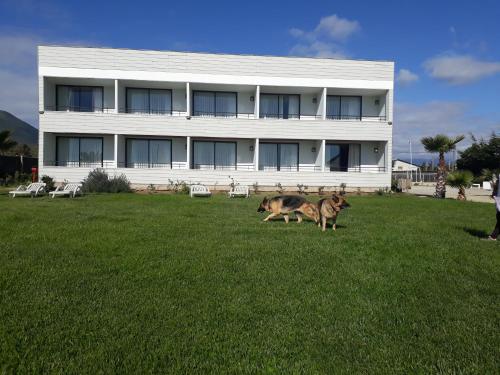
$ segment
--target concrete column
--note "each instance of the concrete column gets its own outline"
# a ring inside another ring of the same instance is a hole
[[[326,120],[327,110],[327,88],[323,88],[321,103],[321,112],[322,120]]]
[[[114,90],[114,104],[115,108],[114,112],[117,113],[119,113],[119,106],[118,89],[118,81],[119,80],[115,79]],[[116,138],[115,140],[115,146],[116,144]]]
[[[187,164],[186,169],[191,169],[191,137],[187,136],[189,137],[186,137],[186,153],[187,151],[186,160]]]
[[[260,114],[260,87],[258,84],[256,87],[254,102],[255,103],[254,108],[254,116],[257,120],[259,118]]]
[[[325,166],[326,148],[326,140],[323,139],[321,142],[321,148],[320,152],[321,156],[321,171],[324,172],[325,172]]]
[[[186,84],[186,116],[189,117],[191,116],[191,95],[190,84],[188,81]]]
[[[254,168],[257,172],[259,169],[259,138],[256,138],[255,140],[254,153]]]
[[[119,138],[118,134],[114,134],[114,167],[117,168],[118,168],[118,138]],[[115,81],[116,83],[116,80]]]

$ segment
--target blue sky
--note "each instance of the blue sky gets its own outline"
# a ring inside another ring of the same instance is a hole
[[[423,136],[443,132],[450,135],[474,133],[479,136],[487,136],[493,131],[500,132],[500,1],[311,1],[145,1],[140,2],[0,0],[0,107],[37,126],[36,45],[53,43],[149,49],[164,49],[215,52],[395,60],[396,64],[394,143],[395,157],[407,158],[408,139],[412,139],[416,153],[423,152],[418,141]]]

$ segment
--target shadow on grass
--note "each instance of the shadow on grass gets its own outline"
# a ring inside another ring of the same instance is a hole
[[[489,234],[486,231],[473,228],[465,227],[461,228],[466,232],[472,236],[474,236],[480,238],[487,238]]]

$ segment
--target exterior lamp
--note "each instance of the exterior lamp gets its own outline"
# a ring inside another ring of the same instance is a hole
[[[253,102],[254,102],[255,99],[254,96],[250,96],[250,101]]]
[[[316,153],[316,147],[312,147],[311,150],[312,153]]]
[[[373,153],[378,153],[379,152],[379,148],[378,147],[374,147],[373,151],[375,152]]]

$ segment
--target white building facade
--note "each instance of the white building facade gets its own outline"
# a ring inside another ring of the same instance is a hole
[[[173,180],[224,187],[233,181],[243,185],[295,187],[299,184],[315,187],[333,188],[344,184],[349,188],[375,189],[391,185],[394,62],[215,54],[77,47],[38,46],[39,98],[39,174],[52,176],[56,181],[81,182],[94,168],[103,168],[110,174],[125,174],[134,186],[167,185]]]

